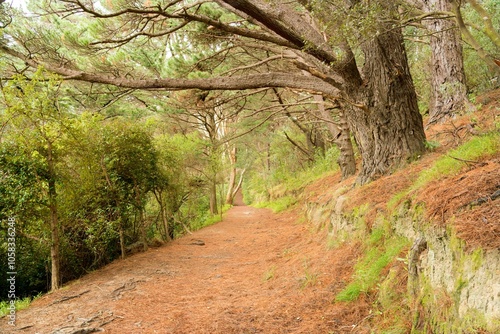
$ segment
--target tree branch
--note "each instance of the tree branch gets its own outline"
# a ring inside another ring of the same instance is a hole
[[[35,68],[42,66],[49,71],[61,75],[64,80],[74,80],[114,85],[120,87],[136,89],[163,89],[172,91],[177,90],[197,89],[206,90],[234,90],[253,89],[267,87],[287,87],[304,91],[323,93],[328,96],[335,96],[336,89],[319,79],[314,77],[308,77],[301,75],[295,75],[283,72],[278,72],[228,77],[218,77],[203,79],[160,78],[152,79],[128,79],[102,74],[88,73],[78,70],[71,69],[40,62],[4,45],[0,45],[0,50],[10,55],[22,60],[32,67]]]

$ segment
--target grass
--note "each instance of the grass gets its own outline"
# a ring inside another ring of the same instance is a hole
[[[432,181],[441,179],[449,175],[453,175],[459,172],[467,164],[472,164],[483,158],[495,155],[500,149],[500,132],[494,132],[481,136],[473,137],[471,140],[452,150],[435,161],[431,167],[422,171],[415,182],[407,189],[396,194],[388,201],[387,206],[390,210],[395,209],[398,204],[411,193],[415,192],[423,188]]]
[[[22,299],[19,299],[15,300],[15,303],[16,311],[22,310],[28,308],[32,301],[33,301],[41,296],[41,294],[33,297],[26,297]],[[0,304],[0,318],[5,316],[9,314],[10,312],[9,305],[10,307],[10,301],[1,301]]]
[[[193,222],[190,226],[191,230],[194,231],[198,230],[203,228],[217,223],[223,220],[223,216],[219,213],[215,215],[208,215],[208,217],[200,220],[201,221]],[[231,207],[231,205],[227,204],[222,207],[222,214],[223,214],[228,211]]]
[[[339,153],[337,147],[333,147],[328,150],[324,156],[320,155],[316,156],[315,162],[309,166],[302,169],[286,168],[278,170],[264,180],[261,175],[255,175],[250,177],[246,182],[243,190],[245,201],[256,207],[266,207],[271,209],[275,212],[279,212],[284,210],[296,203],[296,199],[305,187],[312,182],[316,180],[338,172],[339,167],[336,162]],[[268,201],[269,197],[278,198],[278,200]]]
[[[489,156],[492,156],[500,150],[500,133],[496,132],[481,136],[475,137],[458,147],[450,151],[445,155],[437,160],[429,169],[423,171],[419,176],[417,180],[410,189],[410,192],[421,188],[431,181],[441,178],[448,175],[452,175],[460,171],[466,163],[473,163],[479,159]]]
[[[266,271],[263,275],[263,281],[268,281],[274,278],[275,276],[276,270],[276,266],[274,265]]]
[[[304,270],[304,276],[300,278],[300,289],[304,289],[309,286],[314,286],[317,282],[319,275],[320,274],[311,272],[307,259],[304,259],[304,266],[303,264]]]
[[[278,213],[283,211],[287,209],[297,203],[298,199],[292,196],[286,196],[277,199],[273,201],[261,202],[254,205],[255,207],[260,208],[267,208],[271,209],[274,213]]]
[[[366,251],[364,256],[358,262],[355,267],[354,280],[343,290],[336,296],[336,301],[353,301],[357,299],[361,293],[366,293],[377,285],[381,280],[381,275],[385,267],[395,259],[396,257],[408,243],[406,238],[393,236],[384,240],[384,230],[380,228],[374,229],[366,243]]]

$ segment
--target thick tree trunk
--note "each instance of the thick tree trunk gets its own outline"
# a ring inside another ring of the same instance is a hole
[[[418,109],[417,99],[409,69],[402,34],[400,30],[388,25],[384,32],[362,46],[365,56],[365,64],[363,70],[364,82],[357,86],[351,85],[351,94],[347,94],[346,99],[355,96],[357,101],[356,106],[346,115],[349,125],[355,136],[362,158],[362,166],[357,182],[363,184],[390,172],[408,159],[417,158],[424,150],[425,135],[421,116]],[[352,75],[352,83],[356,84],[356,76]]]
[[[342,179],[348,178],[356,173],[356,164],[352,142],[350,136],[350,131],[343,109],[338,112],[339,122],[335,122],[332,116],[328,110],[326,110],[323,97],[320,95],[315,95],[314,98],[317,103],[318,101],[318,110],[321,116],[325,121],[328,129],[333,138],[334,142],[337,146],[340,152],[339,158],[336,160],[339,166],[342,174]],[[342,109],[348,108],[348,106],[343,106]]]
[[[431,33],[430,41],[431,45],[431,97],[429,105],[429,123],[435,123],[444,121],[455,114],[463,110],[467,103],[466,90],[466,82],[464,70],[460,32],[454,20],[440,19],[426,20],[425,25]],[[452,11],[452,6],[450,0],[423,0],[425,10],[429,12],[438,11]]]

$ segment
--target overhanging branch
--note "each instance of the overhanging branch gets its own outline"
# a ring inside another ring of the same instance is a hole
[[[113,85],[119,87],[137,89],[161,89],[173,91],[176,90],[199,89],[204,90],[238,90],[253,89],[267,87],[286,87],[306,91],[321,93],[327,96],[334,96],[336,92],[335,88],[318,78],[292,74],[281,72],[276,72],[259,74],[228,77],[217,77],[201,79],[162,78],[150,79],[130,79],[103,74],[88,73],[83,71],[62,67],[52,65],[48,63],[40,62],[4,45],[0,45],[0,51],[4,52],[22,60],[31,67],[35,68],[42,66],[49,71],[61,75],[64,80],[74,80]]]

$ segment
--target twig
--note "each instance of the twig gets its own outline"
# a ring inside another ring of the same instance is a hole
[[[479,164],[481,166],[487,165],[487,163],[479,161],[470,160],[458,158],[450,155],[448,154],[447,156],[456,160],[466,163]]]

